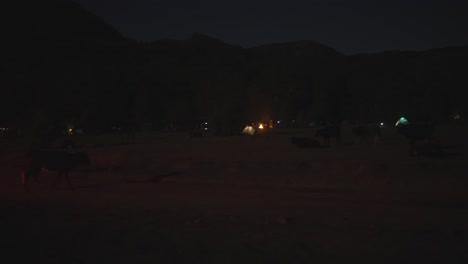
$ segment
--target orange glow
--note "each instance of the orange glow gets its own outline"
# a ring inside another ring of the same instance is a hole
[[[264,124],[259,124],[259,127],[257,128],[262,129],[264,128],[263,125]]]

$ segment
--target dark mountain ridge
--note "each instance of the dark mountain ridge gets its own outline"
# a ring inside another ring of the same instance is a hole
[[[3,98],[8,98],[1,108],[0,123],[15,123],[19,126],[47,126],[58,123],[75,122],[90,129],[103,130],[117,123],[127,126],[161,128],[170,122],[183,129],[192,128],[202,119],[213,121],[224,134],[237,133],[237,129],[247,123],[273,119],[294,120],[296,125],[304,125],[317,120],[392,120],[402,115],[415,119],[446,121],[454,114],[466,113],[465,99],[461,95],[467,85],[464,63],[468,60],[468,46],[421,51],[394,51],[346,56],[329,47],[310,40],[264,45],[248,49],[231,45],[202,34],[196,34],[185,40],[160,40],[149,43],[139,43],[121,36],[117,31],[73,2],[56,0],[37,1],[19,0],[2,10],[12,18],[4,34],[11,46],[2,52],[5,59],[0,64],[1,70],[7,74],[1,81]],[[31,7],[24,11],[24,4]]]
[[[15,0],[2,2],[2,31],[6,35],[10,37],[6,40],[17,42],[39,41],[58,42],[80,42],[88,40],[117,41],[125,39],[119,32],[92,13],[84,9],[78,4],[72,1],[64,0]]]

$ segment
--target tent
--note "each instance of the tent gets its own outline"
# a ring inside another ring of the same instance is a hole
[[[401,117],[396,123],[395,126],[399,126],[400,124],[403,125],[407,125],[409,123],[407,119],[405,117]]]
[[[253,129],[253,126],[248,125],[242,130],[241,134],[252,135],[254,135],[256,131],[254,127]]]

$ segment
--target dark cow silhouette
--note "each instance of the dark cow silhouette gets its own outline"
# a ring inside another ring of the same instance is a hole
[[[76,145],[74,141],[70,139],[67,139],[62,142],[62,148],[65,149],[72,149],[76,148]]]
[[[408,139],[410,143],[414,143],[420,141],[429,141],[433,136],[435,128],[433,124],[423,123],[414,123],[416,124],[398,125],[397,127],[398,133],[402,134],[403,135]]]
[[[440,144],[440,143],[434,140],[432,140],[426,143],[415,144],[413,148],[413,152],[412,155],[420,157],[419,156],[435,158],[444,158],[458,156],[462,155],[462,153],[457,151],[456,148],[459,148],[463,146],[461,145],[449,146]]]
[[[294,136],[290,138],[292,144],[295,145],[300,148],[320,148],[325,147],[321,145],[319,141],[313,138],[303,137],[296,137]]]
[[[30,178],[37,180],[42,170],[53,171],[57,171],[57,177],[53,185],[54,186],[58,184],[62,177],[64,176],[70,189],[74,189],[70,182],[68,173],[80,165],[90,165],[90,160],[87,153],[62,150],[38,150],[28,153],[26,168],[21,172],[22,180],[22,184],[27,192],[27,185]]]
[[[189,132],[189,136],[193,138],[199,138],[204,136],[203,133],[204,132],[200,129],[193,129]]]
[[[322,137],[325,145],[330,145],[331,141],[331,137],[335,139],[337,144],[341,144],[341,127],[338,125],[330,125],[320,128],[318,128],[315,135],[317,137]]]
[[[381,139],[381,129],[379,125],[369,124],[365,124],[367,125],[358,125],[352,128],[352,134],[355,135],[360,143],[367,142],[371,141],[372,139],[373,144],[377,144]]]
[[[427,142],[429,143],[418,144],[414,144],[410,152],[410,155],[415,156],[436,157],[443,157],[447,156],[447,154],[443,149],[443,147],[439,144],[435,142]]]
[[[406,137],[409,142],[410,146],[410,152],[409,150],[411,156],[415,156],[417,153],[417,144],[423,143],[424,144],[429,144],[433,137],[434,132],[435,128],[433,124],[425,123],[409,123],[411,124],[401,125],[401,124],[397,126],[397,131],[401,134]]]

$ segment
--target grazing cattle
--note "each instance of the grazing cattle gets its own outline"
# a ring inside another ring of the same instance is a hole
[[[431,141],[435,130],[434,125],[426,123],[414,123],[416,124],[397,125],[397,131],[408,139],[410,146],[410,156],[415,156],[417,153],[417,143],[422,142],[426,144]]]
[[[190,131],[189,136],[192,138],[198,138],[203,137],[203,133],[201,129],[194,129]]]
[[[62,143],[62,148],[65,149],[74,149],[76,146],[74,142],[72,140],[68,139],[66,141],[65,139]]]
[[[53,185],[54,187],[64,176],[70,189],[73,189],[69,179],[68,173],[79,165],[89,165],[90,161],[88,155],[84,152],[73,152],[61,150],[38,150],[28,153],[27,165],[25,169],[21,174],[23,187],[27,190],[27,185],[29,178],[33,178],[37,180],[41,171],[42,170],[53,171],[57,171],[57,177]]]
[[[379,125],[370,124],[368,125],[359,125],[352,128],[352,134],[357,138],[360,143],[368,142],[372,141],[374,145],[375,144],[376,144],[380,141],[381,137],[381,129]]]
[[[330,145],[331,143],[331,138],[335,139],[337,144],[341,144],[341,127],[338,125],[331,125],[320,128],[318,128],[315,135],[317,137],[322,137],[325,145]]]
[[[408,139],[410,143],[414,143],[418,141],[428,141],[432,138],[435,128],[434,130],[434,125],[425,123],[415,123],[417,124],[398,125],[397,127],[398,133],[399,133],[403,135]]]
[[[427,143],[419,144],[414,144],[411,149],[410,151],[410,155],[415,156],[436,157],[443,157],[448,156],[448,153],[446,153],[441,145],[435,142],[431,142]]]
[[[319,148],[323,147],[318,140],[317,140],[313,138],[301,137],[293,137],[295,136],[291,137],[291,142],[294,146],[295,145],[300,148]]]

